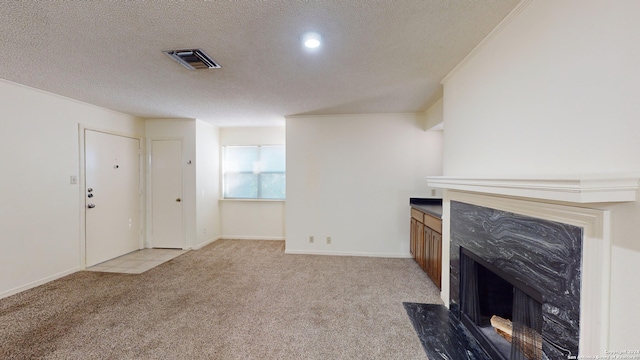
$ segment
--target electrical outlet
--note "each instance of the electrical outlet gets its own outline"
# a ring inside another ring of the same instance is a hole
[[[204,235],[205,234],[207,233],[207,229],[205,227],[203,230]]]
[[[431,196],[436,196],[436,189],[431,189]]]
[[[330,236],[326,238],[326,242],[327,244],[331,244],[332,239],[331,238]]]
[[[314,243],[314,236],[309,236],[309,243]]]
[[[73,185],[77,184],[78,183],[78,179],[77,176],[71,175],[70,178],[70,184]]]

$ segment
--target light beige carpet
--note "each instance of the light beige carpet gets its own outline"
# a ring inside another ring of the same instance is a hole
[[[333,359],[426,359],[425,353],[401,302],[440,303],[437,289],[412,259],[285,255],[283,241],[220,240],[198,251],[192,251],[139,275],[86,272],[80,272],[13,296],[0,300],[0,359]]]

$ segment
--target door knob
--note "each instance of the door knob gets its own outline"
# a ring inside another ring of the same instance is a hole
[[[175,201],[177,202],[181,202],[181,198],[177,198]]]
[[[90,203],[86,206],[91,209],[94,208],[95,208],[95,204],[91,203]]]

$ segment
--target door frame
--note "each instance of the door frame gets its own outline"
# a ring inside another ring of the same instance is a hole
[[[86,197],[85,189],[86,187],[85,160],[85,134],[87,130],[139,140],[138,154],[139,164],[139,182],[138,186],[139,192],[139,234],[138,249],[144,248],[144,239],[145,233],[144,228],[146,221],[145,213],[144,188],[144,163],[142,143],[143,138],[132,134],[80,124],[78,126],[79,154],[79,175],[78,179],[79,191],[79,219],[80,263],[81,269],[86,269]]]
[[[186,190],[186,175],[184,137],[178,136],[174,137],[158,136],[156,137],[147,137],[146,140],[146,202],[146,240],[144,244],[146,248],[152,248],[153,246],[152,236],[153,204],[153,181],[151,173],[152,171],[152,147],[153,141],[160,141],[179,140],[181,145],[181,170],[182,182],[181,197],[183,206],[182,213],[182,227],[181,231],[182,237],[182,249],[187,249],[186,219],[186,207],[185,205],[187,202],[185,198]]]

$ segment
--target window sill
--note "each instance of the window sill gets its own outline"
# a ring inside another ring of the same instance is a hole
[[[279,202],[283,203],[286,202],[286,199],[219,199],[219,202]]]

